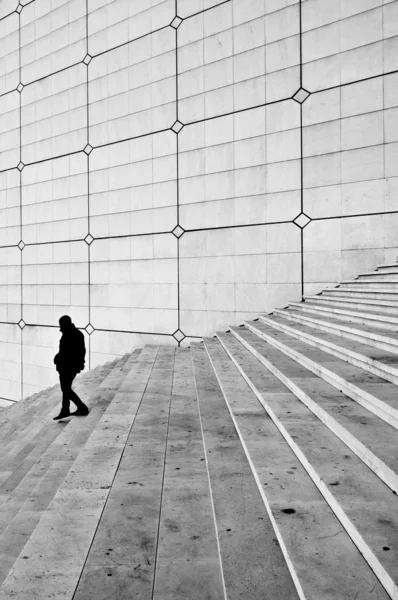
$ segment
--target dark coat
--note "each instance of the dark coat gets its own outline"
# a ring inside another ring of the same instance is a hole
[[[84,334],[80,331],[72,324],[70,328],[64,332],[60,340],[59,349],[59,353],[54,357],[54,361],[57,371],[72,371],[77,373],[83,370],[85,365],[85,356],[86,352],[85,345]]]

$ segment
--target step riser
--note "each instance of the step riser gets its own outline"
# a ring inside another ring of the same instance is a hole
[[[377,327],[389,331],[398,331],[398,319],[393,321],[387,321],[381,317],[377,320],[376,318],[342,314],[341,311],[335,309],[327,310],[326,308],[322,309],[321,307],[312,307],[303,302],[303,306],[292,305],[288,308],[297,312],[302,312],[315,317],[332,317],[342,321],[355,323]]]
[[[386,273],[394,273],[398,274],[398,266],[386,266],[380,265],[382,266],[377,267],[377,272]]]
[[[398,429],[398,411],[385,404],[385,403],[367,393],[356,386],[351,384],[327,369],[294,351],[285,347],[272,338],[269,338],[261,334],[263,339],[312,372],[323,379],[337,389],[341,391],[349,397],[396,429]],[[249,323],[245,322],[246,327],[253,331]]]
[[[394,292],[379,292],[370,290],[368,291],[359,289],[354,291],[350,290],[344,290],[344,288],[338,288],[331,290],[324,290],[322,293],[322,297],[336,297],[353,298],[375,300],[384,300],[392,302],[398,302],[398,293]]]
[[[377,273],[365,274],[361,274],[358,276],[358,280],[365,281],[370,278],[372,279],[376,279],[376,278],[381,281],[388,280],[398,281],[398,272],[375,272]]]
[[[384,305],[379,302],[379,304],[366,302],[365,300],[361,301],[357,300],[350,301],[346,300],[328,299],[320,297],[313,297],[305,299],[305,304],[309,305],[322,306],[339,309],[353,310],[357,309],[362,312],[371,311],[377,312],[379,314],[396,314],[398,319],[398,306],[392,306]]]
[[[351,352],[343,347],[335,345],[315,337],[311,337],[306,333],[301,332],[275,322],[260,316],[260,320],[280,331],[288,334],[298,340],[317,348],[341,359],[348,363],[361,368],[398,386],[398,369],[384,364],[372,359],[363,357],[356,353]]]
[[[398,282],[382,281],[373,281],[369,280],[361,282],[361,281],[356,280],[349,282],[341,282],[339,286],[343,289],[347,287],[361,290],[362,289],[376,290],[385,288],[392,292],[398,292]]]
[[[347,331],[334,326],[331,326],[325,322],[320,323],[318,318],[316,322],[307,316],[297,314],[293,314],[278,310],[275,310],[274,313],[298,323],[312,327],[321,331],[338,335],[344,338],[354,340],[398,355],[398,345],[370,337],[361,334]]]
[[[392,598],[398,597],[398,588],[392,579],[347,516],[335,498],[330,492],[325,484],[304,454],[264,399],[261,394],[246,375],[238,363],[228,351],[225,345],[220,340],[231,359],[261,403],[278,429],[309,475],[350,537],[364,557],[368,564]],[[250,350],[245,341],[239,340],[246,347]],[[275,374],[270,363],[268,369]]]

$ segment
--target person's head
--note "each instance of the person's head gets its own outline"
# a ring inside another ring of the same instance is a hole
[[[68,315],[64,315],[59,319],[59,323],[61,332],[64,332],[71,328],[73,324],[71,319]]]

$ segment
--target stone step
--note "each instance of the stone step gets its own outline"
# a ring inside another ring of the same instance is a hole
[[[60,408],[61,392],[57,385],[50,394],[48,394],[45,402],[38,402],[33,412],[26,416],[22,414],[18,420],[19,430],[12,431],[10,443],[4,445],[4,457],[0,469],[0,478],[2,472],[11,464],[18,465],[30,452],[36,444],[35,439],[42,436],[44,444],[47,434],[51,435],[54,430],[52,426],[53,422],[53,412],[59,412]],[[112,364],[102,366],[90,375],[87,372],[84,377],[77,378],[74,388],[84,401],[87,394],[91,394],[107,374],[112,367]]]
[[[5,398],[0,398],[0,406],[2,416],[3,414],[3,410],[9,408],[15,404],[16,403],[10,400],[6,400]]]
[[[283,334],[278,337],[279,349],[261,338],[259,333],[271,333],[271,328],[260,329],[234,328],[231,332],[268,368],[272,363],[272,372],[336,435],[394,492],[398,493],[398,459],[390,455],[391,449],[397,438],[397,430],[367,410],[355,401],[286,354],[286,349],[282,345],[295,350],[296,341]]]
[[[93,394],[90,399],[93,406],[89,415],[83,419],[72,419],[68,426],[60,429],[61,423],[53,424],[51,428],[62,431],[51,445],[19,482],[10,489],[7,481],[7,494],[3,495],[0,516],[0,583],[4,580],[28,538],[38,523],[78,455],[94,430],[131,367],[136,357],[136,353],[126,360],[107,365],[108,376],[96,386],[92,383]]]
[[[398,400],[395,386],[387,381],[369,373],[321,350],[312,347],[307,344],[293,338],[282,331],[278,331],[273,325],[275,321],[271,318],[266,321],[256,322],[245,322],[245,326],[254,333],[304,366],[358,403],[393,427],[398,429]]]
[[[386,264],[377,266],[377,271],[389,272],[394,273],[398,273],[398,265],[397,263],[393,263],[391,264]]]
[[[267,317],[262,316],[258,319],[263,322],[300,340],[308,344],[331,354],[353,365],[363,369],[397,385],[398,383],[398,355],[384,350],[380,350],[366,344],[344,338],[336,334],[317,331],[316,329],[300,323],[284,318],[280,315],[270,315]]]
[[[398,597],[398,500],[391,490],[323,423],[302,403],[298,403],[301,411],[295,415],[295,407],[293,401],[286,417],[281,412],[277,399],[271,404],[266,402],[262,395],[264,389],[269,393],[269,388],[260,377],[258,386],[248,377],[253,389],[272,419],[343,526],[391,598]],[[268,360],[267,367],[274,375],[279,370]],[[236,327],[231,332],[236,333]]]
[[[276,534],[290,568],[295,574],[296,587],[301,590],[300,597],[313,600],[334,600],[338,598],[360,598],[364,600],[385,599],[389,597],[328,504],[279,430],[279,417],[296,421],[302,413],[301,405],[290,391],[251,354],[231,333],[217,334],[223,349],[215,339],[205,339],[206,348],[210,356],[237,431],[256,480],[257,485],[274,526]],[[271,418],[266,410],[271,406]],[[275,411],[276,423],[272,418]]]
[[[341,287],[339,288],[329,288],[322,291],[322,297],[335,297],[337,296],[347,298],[362,298],[393,301],[398,302],[398,294],[396,291],[383,288],[383,289],[380,288],[377,290],[358,288]]]
[[[216,523],[225,585],[225,598],[244,598],[250,600],[283,598],[287,600],[295,599],[300,597],[294,582],[294,575],[290,570],[269,515],[264,504],[248,461],[237,433],[209,357],[203,344],[192,344],[191,349],[196,385],[199,410]]]
[[[358,309],[362,311],[375,312],[382,314],[386,313],[389,314],[398,315],[398,301],[396,302],[377,300],[379,301],[364,299],[366,298],[360,298],[325,296],[319,295],[321,296],[304,296],[304,298],[306,303],[315,304],[321,306],[342,307],[352,309]]]
[[[388,333],[383,330],[378,330],[374,327],[358,324],[354,326],[349,326],[344,324],[336,318],[328,317],[313,316],[301,314],[296,311],[275,309],[273,313],[294,321],[303,323],[322,331],[331,332],[346,338],[358,341],[390,352],[396,354],[398,353],[398,335],[392,331]]]
[[[299,312],[324,316],[332,316],[342,321],[357,323],[374,326],[380,329],[385,329],[389,331],[398,331],[398,315],[394,315],[390,313],[382,314],[370,311],[366,312],[359,310],[353,310],[330,306],[319,306],[310,302],[291,302],[288,307]]]
[[[365,273],[359,273],[357,280],[365,280],[374,279],[383,282],[386,280],[393,281],[398,281],[398,269],[394,272],[389,271],[387,272],[380,271],[376,271]]]
[[[84,389],[90,396],[89,405],[94,405],[93,409],[85,419],[72,419],[68,422],[60,422],[55,425],[51,417],[47,417],[43,432],[39,432],[43,439],[32,448],[32,443],[19,457],[18,462],[14,457],[13,462],[4,465],[3,472],[8,470],[9,476],[0,487],[0,506],[6,501],[17,491],[22,498],[32,487],[32,481],[36,480],[36,473],[43,470],[42,466],[46,467],[46,460],[56,459],[56,449],[62,447],[60,460],[65,459],[63,446],[72,444],[72,449],[78,441],[75,434],[80,431],[82,425],[89,432],[95,426],[98,409],[106,400],[110,390],[116,391],[120,383],[120,378],[124,378],[129,367],[125,360],[108,364],[101,370],[95,370],[91,377],[91,383],[87,376],[84,380]],[[135,359],[136,354],[132,354],[130,361]],[[70,429],[65,431],[68,424]],[[83,386],[82,380],[79,387]],[[109,404],[112,395],[108,399]],[[117,380],[115,385],[115,375]]]
[[[391,279],[383,279],[382,281],[375,277],[370,279],[370,278],[345,281],[341,281],[339,285],[342,288],[348,287],[351,289],[367,289],[371,290],[386,289],[390,291],[398,291],[398,281]]]
[[[158,348],[147,346],[142,351],[87,442],[79,454],[71,469],[41,518],[4,581],[0,591],[0,600],[16,596],[20,600],[30,600],[36,597],[45,600],[59,596],[60,589],[64,598],[72,598],[80,578],[82,568],[107,500],[111,486],[118,468],[131,427],[146,387],[158,352]]]
[[[24,400],[21,400],[9,414],[7,430],[3,429],[1,434],[5,452],[7,440],[11,440],[11,445],[16,442],[20,444],[20,439],[22,435],[22,431],[31,429],[35,420],[41,423],[45,414],[51,412],[55,406],[58,412],[61,404],[61,392],[58,384]],[[91,371],[82,373],[77,376],[73,386],[76,390],[78,394],[84,391],[85,382],[91,377],[95,380],[101,379],[101,373],[110,367],[111,363],[107,363]]]

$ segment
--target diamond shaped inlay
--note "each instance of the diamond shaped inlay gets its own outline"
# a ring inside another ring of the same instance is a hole
[[[23,319],[20,319],[19,323],[18,321],[18,326],[19,326],[21,330],[26,326],[26,324]]]
[[[19,93],[21,93],[24,87],[24,85],[20,82],[17,87],[18,88],[16,88]]]
[[[88,54],[84,57],[83,62],[84,63],[87,65],[91,62],[92,58],[92,56]]]
[[[174,29],[178,29],[183,20],[183,19],[178,16],[176,16],[170,24]]]
[[[87,144],[83,150],[88,156],[91,152],[92,152],[93,148],[90,144]]]
[[[184,126],[185,125],[178,120],[173,124],[173,125],[171,128],[173,132],[174,132],[177,134],[179,133]]]
[[[21,171],[22,171],[25,165],[24,164],[21,160],[17,166],[17,168]]]
[[[90,335],[92,334],[94,330],[95,330],[93,326],[89,323],[85,328],[86,332]]]
[[[177,340],[176,341],[180,342],[186,337],[184,333],[179,329],[178,329],[173,333],[173,337]]]
[[[18,244],[19,249],[22,251],[24,249],[25,245],[25,243],[21,240]]]
[[[19,3],[16,9],[16,12],[20,14],[23,8],[24,7],[20,4]]]
[[[179,238],[183,235],[185,231],[181,226],[177,225],[172,231],[173,235],[177,238]]]
[[[301,104],[309,97],[310,93],[309,91],[303,88],[300,88],[293,96],[292,98],[297,102]]]
[[[311,221],[311,219],[304,213],[302,213],[296,217],[293,222],[299,227],[302,229],[308,225]]]
[[[87,234],[87,235],[84,239],[84,240],[89,246],[94,240],[94,239],[92,235],[91,234]]]

